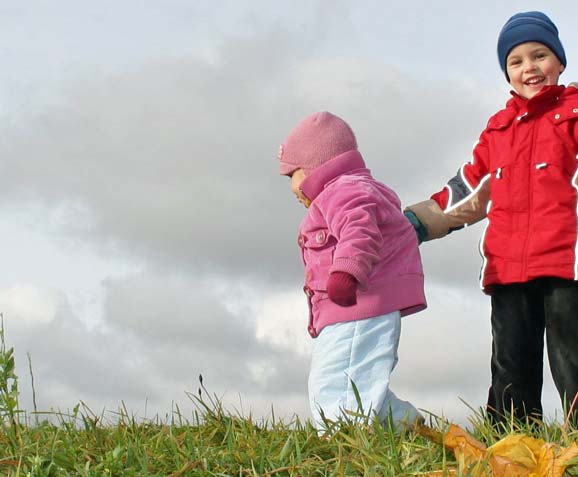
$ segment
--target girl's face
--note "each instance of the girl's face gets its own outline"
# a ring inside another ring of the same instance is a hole
[[[531,99],[534,96],[546,85],[557,85],[560,74],[564,71],[564,67],[556,55],[548,47],[541,43],[535,42],[527,42],[516,46],[512,49],[507,58],[506,65],[508,77],[510,78],[510,84],[519,95],[527,99]]]
[[[307,208],[309,207],[311,202],[303,193],[300,188],[301,184],[306,177],[304,171],[301,169],[296,169],[291,175],[291,189],[297,198],[299,202],[300,202]]]

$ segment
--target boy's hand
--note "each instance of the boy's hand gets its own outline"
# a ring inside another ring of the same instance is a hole
[[[327,291],[330,299],[335,303],[341,306],[351,306],[357,303],[356,297],[357,281],[353,276],[347,273],[338,271],[330,274],[327,285]]]

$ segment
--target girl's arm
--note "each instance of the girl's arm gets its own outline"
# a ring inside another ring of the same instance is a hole
[[[330,234],[337,238],[330,274],[337,272],[344,272],[354,277],[363,287],[366,283],[368,276],[379,258],[383,240],[382,233],[379,226],[380,221],[387,212],[382,206],[378,205],[374,196],[375,193],[368,184],[345,180],[338,184],[338,190],[331,194],[331,199],[319,205],[327,222]]]

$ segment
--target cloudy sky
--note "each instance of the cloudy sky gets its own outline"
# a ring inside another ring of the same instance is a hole
[[[329,110],[345,118],[355,130],[361,150],[375,176],[396,190],[406,205],[422,200],[441,187],[468,156],[489,115],[503,105],[510,91],[498,67],[494,44],[504,20],[518,11],[542,9],[558,24],[569,61],[563,82],[578,81],[578,37],[574,34],[578,5],[574,0],[552,2],[491,0],[481,3],[454,1],[272,1],[35,0],[27,3],[3,2],[0,8],[0,229],[0,310],[4,317],[8,345],[16,348],[22,407],[33,409],[26,352],[31,356],[38,409],[69,409],[81,400],[97,412],[118,409],[122,402],[139,417],[165,416],[177,403],[186,417],[194,408],[185,393],[196,393],[200,373],[208,390],[221,397],[229,409],[255,416],[308,417],[306,390],[310,346],[296,230],[304,211],[290,193],[288,180],[277,175],[277,146],[298,119],[315,111]],[[429,309],[404,319],[399,362],[392,385],[397,394],[431,413],[462,423],[485,402],[489,380],[490,331],[488,299],[478,290],[480,225],[422,246]],[[552,416],[560,406],[546,369],[545,410]]]

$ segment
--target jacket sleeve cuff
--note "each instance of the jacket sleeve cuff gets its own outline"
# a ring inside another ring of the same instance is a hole
[[[359,283],[362,287],[366,285],[369,272],[369,267],[365,266],[358,261],[352,259],[346,258],[339,258],[335,259],[331,268],[330,269],[330,274],[338,271],[347,273],[353,276]]]
[[[437,202],[433,198],[410,206],[406,208],[414,214],[426,230],[424,241],[428,241],[434,239],[443,237],[449,233],[450,226],[448,217],[443,211]]]

